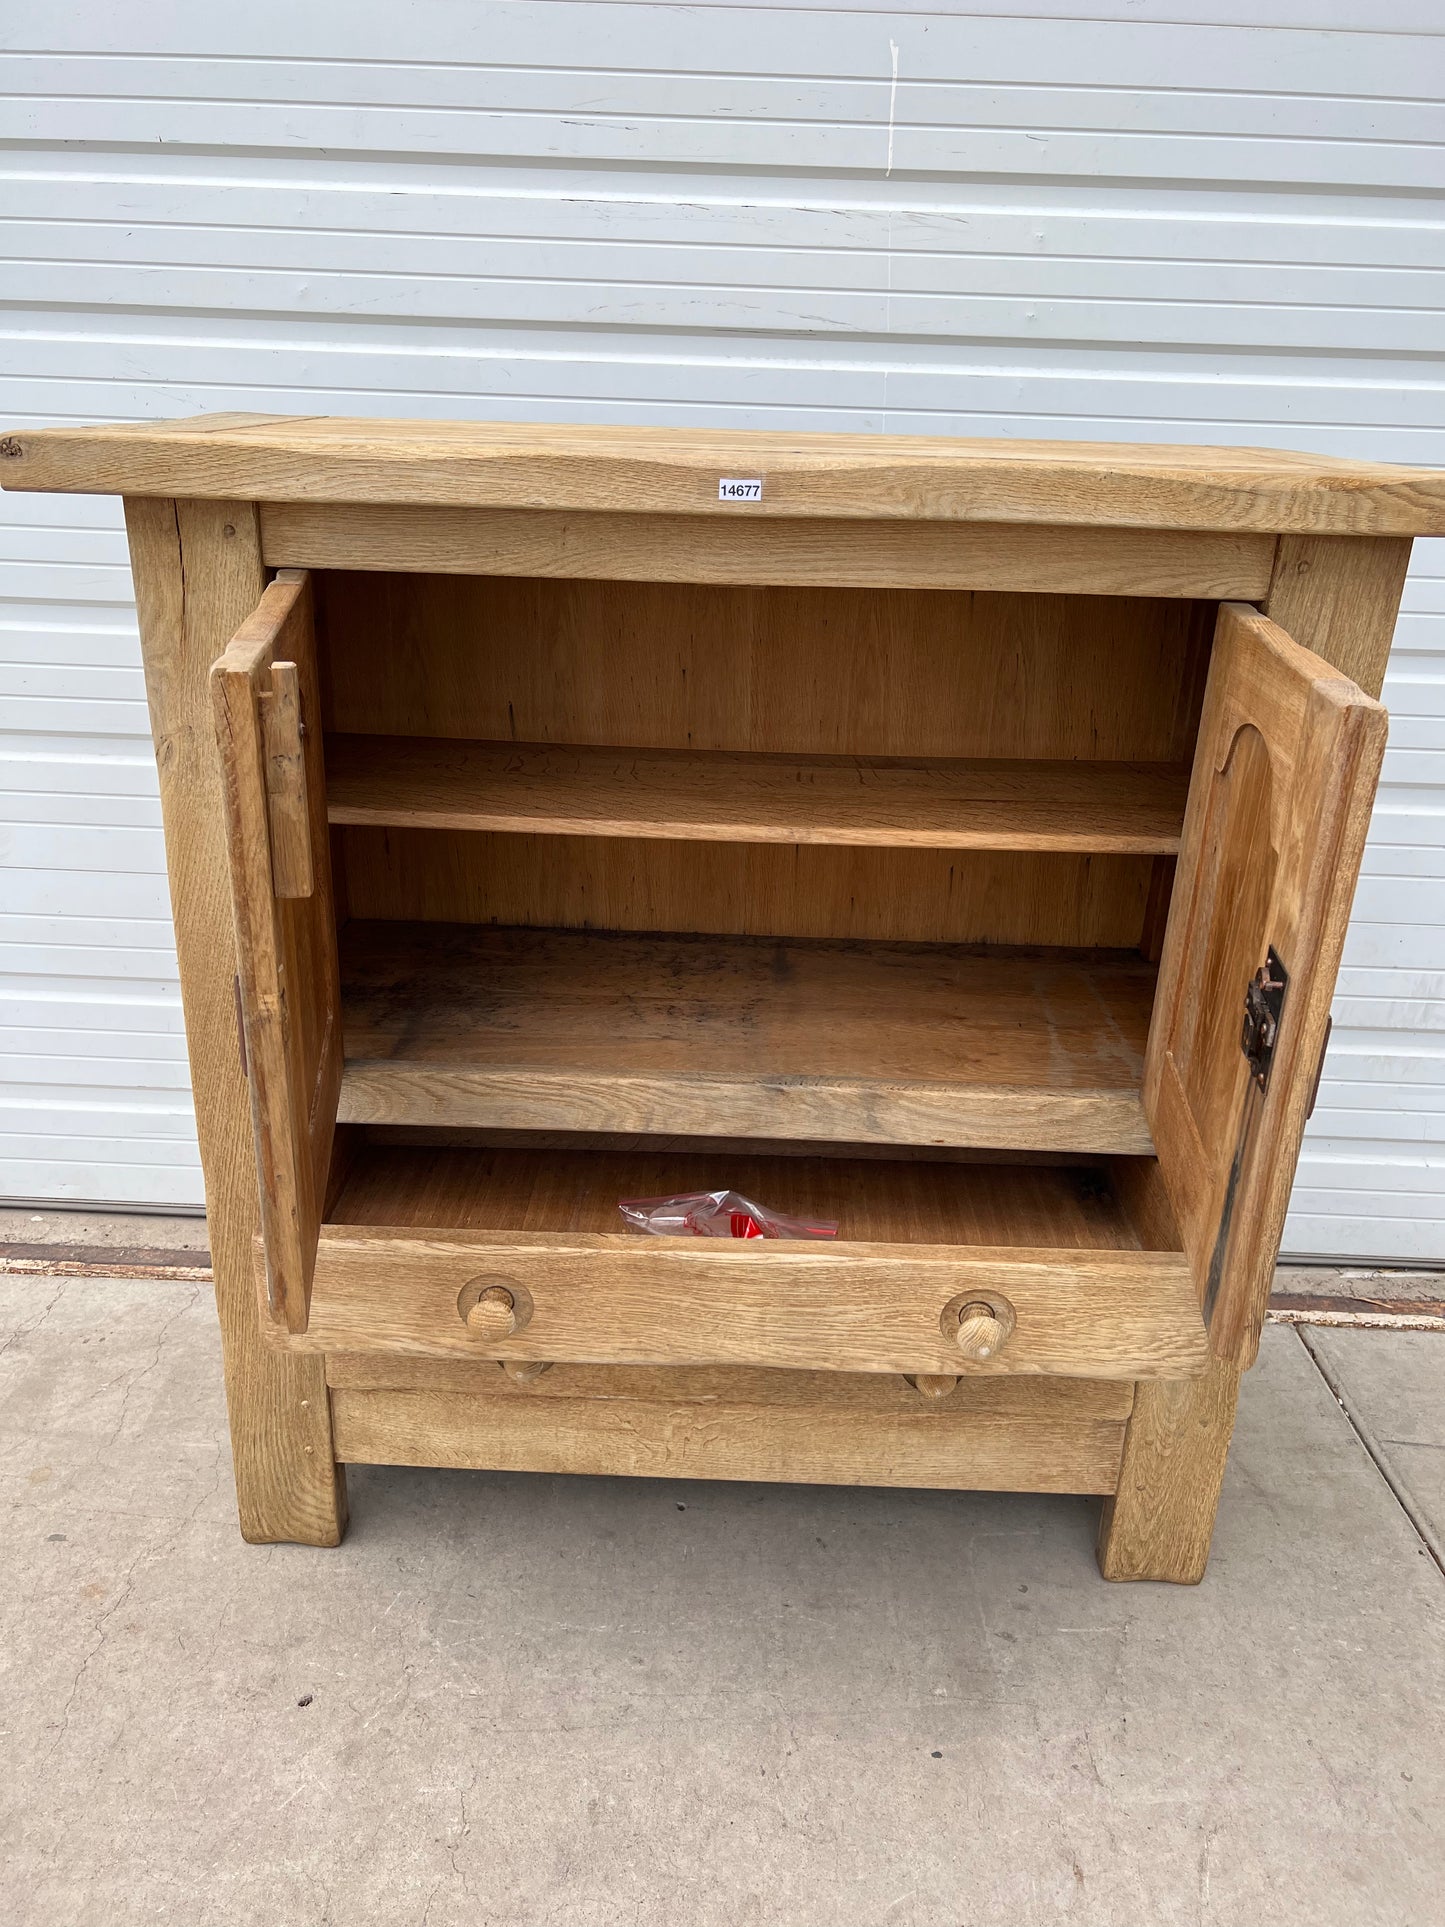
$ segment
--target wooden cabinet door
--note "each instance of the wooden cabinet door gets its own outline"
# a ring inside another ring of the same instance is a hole
[[[237,943],[237,992],[256,1143],[268,1309],[272,1318],[293,1333],[306,1330],[311,1282],[337,1115],[342,1059],[337,949],[331,885],[311,585],[305,571],[282,571],[211,670]]]
[[[1223,604],[1219,616],[1145,1066],[1144,1105],[1216,1355],[1248,1365],[1257,1348],[1301,1141],[1327,1042],[1330,1004],[1385,742],[1386,712],[1358,687],[1245,604]]]

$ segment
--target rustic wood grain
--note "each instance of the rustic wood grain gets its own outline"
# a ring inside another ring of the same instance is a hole
[[[338,1454],[349,1462],[600,1475],[978,1490],[1109,1493],[1117,1480],[1125,1425],[1119,1420],[1031,1420],[954,1411],[951,1400],[932,1407],[917,1399],[909,1413],[878,1413],[718,1403],[708,1406],[665,1400],[506,1402],[469,1393],[338,1390],[332,1394]]]
[[[8,488],[236,499],[612,510],[622,501],[630,510],[750,518],[800,516],[1372,534],[1445,534],[1445,478],[1433,471],[1257,449],[619,427],[386,421],[228,416],[223,419],[20,431],[4,438],[0,477]],[[745,506],[717,501],[719,477],[761,476],[763,499]]]
[[[212,669],[211,677],[237,943],[239,1000],[245,1036],[267,1266],[266,1312],[293,1330],[304,1330],[317,1232],[330,1164],[342,1065],[338,971],[318,728],[300,735],[300,713],[319,714],[309,578],[292,571],[272,584]],[[290,691],[290,726],[275,720]],[[310,887],[298,890],[303,868]]]
[[[327,732],[553,745],[763,752],[786,755],[1187,763],[1192,758],[1214,610],[1157,598],[764,587],[336,572],[317,583],[330,637]]]
[[[1044,852],[947,851],[766,844],[709,844],[681,841],[342,827],[335,836],[349,913],[356,918],[728,936],[1135,949],[1143,931],[1153,858]]]
[[[324,579],[322,603],[330,640],[328,733],[524,741],[535,745],[884,758],[893,756],[1183,764],[1192,750],[1210,638],[1201,605],[1143,599],[807,590],[336,574]],[[1113,853],[891,850],[719,842],[702,862],[690,841],[562,838],[551,848],[530,834],[343,827],[339,868],[353,914],[637,928],[974,941],[1135,945],[1142,927],[1152,859]]]
[[[1107,1576],[1198,1580],[1205,1568],[1237,1399],[1238,1368],[1217,1359],[1208,1377],[1175,1386],[1141,1385],[1137,1421],[1131,1418],[1118,1500],[1105,1506],[1099,1561]],[[1377,697],[1381,690],[1409,554],[1408,540],[1284,535],[1280,539],[1266,612],[1296,641]],[[1202,1148],[1189,1147],[1204,1169]]]
[[[1234,1420],[1240,1373],[1235,1364],[1215,1357],[1204,1375],[1185,1381],[1140,1382],[1128,1427],[1116,1491],[1104,1503],[1098,1543],[1098,1562],[1105,1579],[1150,1580],[1196,1585],[1204,1576]]]
[[[1125,1425],[1119,1420],[1033,1420],[954,1411],[951,1400],[932,1407],[917,1399],[908,1413],[874,1413],[719,1403],[706,1407],[663,1399],[600,1403],[590,1399],[515,1404],[453,1392],[343,1390],[333,1393],[337,1451],[348,1462],[624,1476],[977,1490],[1109,1493],[1117,1480]]]
[[[1045,527],[1003,523],[705,517],[691,514],[567,512],[513,508],[451,508],[284,502],[262,507],[263,554],[272,565],[335,569],[728,584],[935,589],[1251,599],[1268,591],[1275,539],[1264,533]]]
[[[359,1390],[416,1390],[463,1393],[507,1399],[644,1400],[711,1406],[721,1404],[906,1414],[919,1410],[919,1396],[903,1375],[753,1368],[556,1365],[543,1381],[502,1378],[496,1361],[425,1357],[399,1354],[335,1352],[325,1358],[328,1385]],[[1034,1421],[1125,1420],[1135,1404],[1133,1380],[970,1375],[957,1380],[954,1409],[999,1418],[1010,1415]]]
[[[512,1129],[581,1130],[1148,1153],[1152,1148],[1139,1094],[1155,977],[1151,965],[1119,953],[974,951],[926,945],[814,943],[357,921],[343,932],[344,1122]]]
[[[364,1136],[328,1214],[332,1225],[560,1233],[608,1233],[618,1229],[617,1200],[730,1187],[794,1216],[837,1220],[842,1239],[982,1245],[1029,1245],[1100,1251],[1143,1249],[1133,1215],[1136,1195],[1120,1175],[1134,1160],[1046,1160],[1033,1156],[978,1160],[876,1159],[831,1155],[802,1158],[740,1150],[658,1152],[651,1144],[609,1151],[416,1146],[408,1132],[402,1144]]]
[[[902,1243],[644,1238],[626,1234],[435,1233],[421,1237],[394,1226],[354,1230],[332,1225],[321,1230],[308,1329],[276,1337],[289,1348],[623,1364],[738,1364],[856,1372],[1044,1374],[1093,1378],[1181,1378],[1205,1369],[1208,1351],[1187,1264],[1179,1254],[1059,1251]],[[505,1318],[474,1332],[457,1307],[469,1284],[481,1276],[496,1294],[525,1292],[531,1308],[526,1325],[507,1331]],[[943,1329],[951,1300],[1004,1298],[1017,1321],[1003,1344],[964,1343],[958,1317]]]
[[[258,692],[265,763],[265,786],[269,816],[272,883],[277,896],[303,898],[313,895],[315,880],[306,766],[307,762],[299,668],[295,661],[271,660],[269,689]]]
[[[1222,608],[1146,1062],[1144,1100],[1164,1175],[1195,1271],[1215,1352],[1243,1366],[1252,1361],[1257,1347],[1325,1028],[1385,740],[1386,714],[1361,690],[1254,610],[1227,603]],[[1253,1083],[1239,1043],[1246,986],[1272,943],[1290,976],[1269,1085],[1263,1094]]]
[[[1266,613],[1298,643],[1341,671],[1372,697],[1379,698],[1412,548],[1409,538],[1286,536],[1280,538],[1271,583],[1263,606]]]
[[[1205,1339],[1186,1263],[1178,1253],[1146,1251],[1105,1171],[1041,1165],[910,1164],[826,1159],[709,1158],[622,1153],[429,1151],[363,1146],[320,1238],[308,1332],[277,1341],[309,1349],[649,1364],[733,1363],[850,1371],[1051,1373],[1089,1377],[1185,1376],[1206,1362]],[[794,1215],[838,1221],[839,1241],[652,1240],[622,1231],[617,1200],[726,1186]],[[1000,1293],[1014,1308],[1018,1326],[997,1358],[968,1360],[943,1318],[949,1302]],[[527,1322],[509,1336],[475,1339],[459,1310],[475,1281],[510,1287],[528,1304]]]
[[[725,841],[1176,855],[1188,782],[1187,765],[966,759],[906,759],[656,750],[337,735],[327,743],[328,814],[332,824]]]
[[[169,876],[223,1348],[235,1481],[242,1534],[249,1540],[336,1544],[345,1526],[345,1482],[333,1462],[328,1395],[319,1361],[287,1357],[262,1343],[250,1248],[259,1221],[256,1169],[248,1093],[238,1050],[234,983],[236,952],[209,684],[211,665],[259,600],[265,585],[253,508],[244,503],[132,500],[125,507],[158,767]]]

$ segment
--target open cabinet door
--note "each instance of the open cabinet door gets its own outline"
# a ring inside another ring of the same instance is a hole
[[[1225,603],[1220,609],[1145,1066],[1144,1101],[1163,1176],[1180,1225],[1215,1354],[1246,1366],[1256,1353],[1302,1137],[1328,1037],[1329,1009],[1385,742],[1386,712],[1364,692],[1249,606]]]
[[[312,593],[307,573],[285,570],[271,585],[211,671],[237,941],[237,990],[255,1134],[269,1314],[292,1333],[306,1330],[311,1280],[336,1122],[342,1063],[338,968],[321,748]]]

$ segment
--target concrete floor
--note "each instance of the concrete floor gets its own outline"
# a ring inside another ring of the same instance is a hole
[[[33,1207],[0,1205],[0,1249],[21,1251],[36,1247],[61,1247],[74,1251],[106,1248],[124,1255],[137,1249],[167,1249],[177,1255],[191,1251],[204,1261],[208,1256],[208,1230],[204,1214],[163,1215],[145,1211],[88,1210],[65,1207]]]
[[[354,1469],[352,1532],[339,1552],[244,1547],[234,1530],[213,1315],[204,1285],[0,1276],[0,1492],[7,1550],[0,1604],[0,1908],[14,1927],[369,1927],[756,1927],[1034,1927],[1037,1922],[1129,1927],[1438,1927],[1445,1915],[1445,1584],[1425,1539],[1445,1529],[1445,1335],[1272,1329],[1245,1392],[1209,1577],[1199,1590],[1106,1586],[1092,1565],[1093,1504],[1084,1500],[651,1483]]]

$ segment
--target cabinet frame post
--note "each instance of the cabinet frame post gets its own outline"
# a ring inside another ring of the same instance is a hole
[[[1380,697],[1412,548],[1411,537],[1283,535],[1278,538],[1270,590],[1259,607],[1297,642],[1340,670],[1374,698]]]
[[[1139,1381],[1126,1433],[1117,1493],[1104,1501],[1098,1541],[1098,1565],[1105,1579],[1199,1584],[1205,1573],[1235,1415],[1241,1370],[1233,1362],[1215,1359],[1205,1377],[1181,1381]]]
[[[262,1340],[252,1269],[252,1242],[260,1221],[248,1089],[236,1031],[235,943],[209,683],[211,666],[259,601],[266,583],[255,503],[126,497],[125,512],[159,778],[166,851],[223,1355],[238,1507],[243,1538],[253,1543],[290,1541],[324,1547],[339,1544],[346,1522],[344,1470],[335,1463],[323,1360],[278,1352]]]

